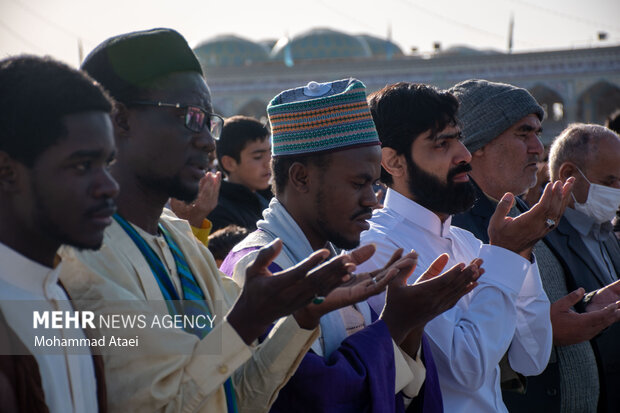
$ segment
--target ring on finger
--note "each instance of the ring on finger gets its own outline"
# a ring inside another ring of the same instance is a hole
[[[550,229],[554,228],[556,225],[556,221],[550,218],[547,218],[545,221],[545,225]]]
[[[315,295],[313,299],[312,303],[317,305],[322,303],[325,299],[325,297],[324,296],[320,296],[316,294]]]

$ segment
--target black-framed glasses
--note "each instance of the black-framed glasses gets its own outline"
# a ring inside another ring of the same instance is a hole
[[[202,107],[194,105],[187,105],[179,103],[167,103],[159,101],[135,101],[127,103],[130,105],[144,105],[160,107],[169,107],[181,109],[185,109],[184,122],[185,127],[191,131],[198,133],[202,131],[208,122],[210,133],[215,140],[219,139],[222,129],[224,121],[223,117],[217,114],[208,112]]]

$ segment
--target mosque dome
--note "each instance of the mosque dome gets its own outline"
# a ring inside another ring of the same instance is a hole
[[[205,41],[196,46],[194,50],[199,60],[204,67],[215,66],[238,66],[267,61],[269,60],[269,51],[262,45],[234,35],[221,35]]]
[[[362,34],[355,36],[367,43],[370,49],[373,56],[378,57],[385,57],[389,52],[393,56],[403,56],[404,54],[401,48],[397,45],[391,41],[377,37],[366,34]]]
[[[372,53],[367,43],[360,38],[326,28],[314,29],[296,36],[291,39],[284,38],[279,40],[272,50],[271,55],[275,60],[281,60],[286,58],[285,53],[290,53],[286,50],[289,49],[293,60],[338,58],[348,58],[371,57]]]
[[[265,48],[268,52],[269,53],[273,48],[277,42],[279,40],[275,39],[266,39],[258,41],[258,45],[259,44]]]

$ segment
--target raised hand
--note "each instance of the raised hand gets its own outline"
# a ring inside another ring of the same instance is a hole
[[[539,202],[526,212],[514,218],[506,216],[514,203],[514,194],[506,193],[499,202],[495,212],[491,218],[488,226],[489,244],[505,248],[523,256],[527,259],[531,259],[531,252],[534,244],[557,226],[570,199],[574,178],[570,177],[563,185],[560,180],[547,185]]]
[[[319,304],[312,303],[295,313],[295,317],[300,326],[307,328],[318,325],[320,317],[330,312],[365,300],[383,291],[389,282],[395,277],[404,272],[408,274],[414,269],[417,261],[417,253],[411,252],[402,257],[402,248],[395,251],[389,262],[381,269],[368,273],[354,274],[351,280],[336,288],[326,296],[325,300]],[[371,257],[375,251],[375,245],[370,244],[358,248],[346,255],[352,264],[359,265]]]
[[[249,344],[265,331],[268,326],[279,318],[288,315],[305,306],[316,296],[325,296],[335,288],[351,279],[350,274],[355,270],[355,265],[348,256],[338,256],[325,263],[321,264],[329,255],[329,251],[325,249],[318,250],[297,265],[274,275],[267,268],[280,252],[282,247],[282,242],[277,239],[261,249],[253,263],[247,268],[244,286],[241,293],[233,307],[227,315],[227,320],[245,342]]]
[[[440,274],[450,258],[447,254],[443,254],[436,259],[422,276],[412,285],[407,285],[407,279],[413,270],[408,273],[402,273],[397,276],[388,284],[385,307],[380,317],[386,324],[394,341],[400,345],[413,330],[421,331],[426,323],[438,315],[454,306],[459,299],[477,286],[477,280],[484,272],[481,259],[474,259],[468,267],[463,263],[457,264],[445,273]]]
[[[604,306],[587,308],[588,312],[584,313],[578,313],[572,310],[571,307],[581,301],[585,293],[583,287],[578,289],[561,298],[555,302],[551,304],[550,316],[553,330],[553,341],[554,345],[570,345],[590,340],[611,324],[620,320],[620,303],[614,301]]]
[[[178,217],[186,220],[194,227],[200,228],[204,219],[217,205],[218,198],[221,181],[221,171],[216,173],[206,172],[199,184],[199,191],[196,199],[191,203],[186,203],[183,201],[172,198],[170,201],[170,206],[172,210]]]

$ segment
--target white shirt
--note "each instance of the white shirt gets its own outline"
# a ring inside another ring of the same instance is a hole
[[[378,250],[370,260],[357,268],[362,271],[383,266],[396,248],[402,247],[407,251],[413,249],[419,254],[418,264],[408,283],[413,283],[440,254],[449,253],[450,259],[445,270],[461,262],[468,264],[477,257],[484,259],[483,267],[486,271],[478,281],[479,285],[449,310],[438,316],[426,325],[425,331],[428,336],[438,371],[445,412],[507,412],[501,396],[499,362],[507,351],[511,367],[524,375],[536,375],[543,371],[549,359],[552,345],[552,331],[549,316],[549,302],[543,290],[537,266],[517,254],[500,247],[484,245],[469,232],[451,225],[451,217],[442,223],[435,214],[392,189],[388,189],[383,209],[374,211],[370,229],[361,235],[362,244],[375,243]],[[384,295],[369,299],[372,308],[380,313],[384,303]]]
[[[50,351],[55,354],[44,354],[46,349],[35,346],[35,336],[66,338],[85,338],[82,329],[57,329],[47,328],[33,329],[33,309],[55,311],[73,311],[67,296],[57,283],[60,265],[53,269],[46,267],[23,256],[0,242],[0,310],[4,316],[8,325],[16,334],[37,362],[46,403],[51,413],[80,412],[98,412],[97,395],[97,388],[92,356],[82,349],[80,354],[70,354],[73,350],[65,348],[61,351]]]

